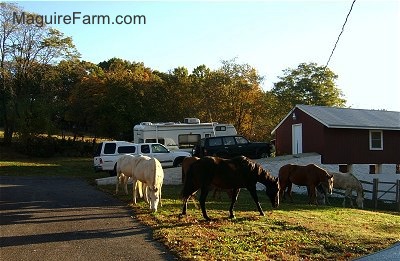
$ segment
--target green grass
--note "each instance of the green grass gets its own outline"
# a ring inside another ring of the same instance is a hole
[[[399,212],[363,210],[339,207],[342,201],[333,199],[334,206],[313,206],[306,204],[307,200],[303,195],[295,195],[295,203],[290,203],[283,202],[277,210],[271,211],[271,206],[265,194],[260,191],[259,195],[266,217],[259,216],[254,203],[246,190],[242,190],[235,208],[236,218],[232,220],[228,219],[228,212],[229,204],[227,196],[223,195],[222,200],[214,200],[210,197],[206,204],[208,214],[214,220],[210,222],[204,221],[200,210],[196,208],[192,201],[188,204],[188,215],[180,219],[177,215],[181,212],[182,202],[178,197],[182,186],[163,186],[163,204],[155,214],[150,213],[146,204],[141,201],[136,205],[132,206],[139,220],[154,228],[154,237],[160,240],[179,256],[184,259],[213,260],[249,259],[254,260],[297,260],[301,259],[320,260],[350,260],[385,248],[400,240],[400,217]],[[110,193],[114,192],[115,186],[102,186],[101,189]],[[120,200],[131,202],[131,196],[119,195]]]
[[[196,208],[193,202],[189,201],[187,216],[180,219],[178,216],[181,212],[182,204],[180,197],[181,186],[164,185],[162,191],[162,205],[156,213],[151,213],[142,199],[138,204],[132,207],[136,217],[143,223],[152,227],[154,237],[162,242],[182,259],[215,260],[247,259],[252,260],[350,260],[385,248],[400,240],[400,213],[386,210],[376,211],[369,209],[370,202],[365,202],[366,210],[353,209],[341,207],[341,200],[332,200],[333,206],[313,206],[306,204],[307,200],[303,195],[294,195],[295,203],[290,203],[283,202],[277,210],[271,211],[271,205],[267,200],[265,193],[259,191],[259,197],[266,216],[259,216],[254,203],[246,190],[242,190],[235,208],[236,219],[228,219],[228,212],[229,204],[227,196],[223,193],[222,200],[213,200],[210,194],[206,204],[208,213],[214,221],[208,222],[204,221],[200,210]],[[106,177],[108,173],[94,173],[92,169],[92,158],[66,158],[32,159],[21,156],[15,155],[0,161],[0,175],[25,176],[59,176],[83,178],[93,183],[95,178]],[[113,194],[116,186],[99,186],[98,188],[107,193]],[[122,191],[118,197],[128,205],[132,199],[131,195],[123,195]]]
[[[38,158],[27,158],[21,157],[21,158],[13,160],[12,159],[0,160],[0,176],[48,176],[71,177],[83,178],[93,182],[95,178],[108,177],[108,173],[104,172],[95,173],[93,169],[93,162],[92,158]]]

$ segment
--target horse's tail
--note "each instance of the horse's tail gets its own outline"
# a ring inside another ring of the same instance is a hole
[[[116,170],[118,169],[118,160],[114,166],[113,171],[113,175],[115,175],[116,179],[116,192],[114,193],[118,194],[120,179],[120,171]]]
[[[188,198],[192,195],[194,186],[193,175],[193,165],[194,164],[190,165],[185,174],[184,182],[183,183],[183,187],[181,192],[181,196],[184,200]]]
[[[160,184],[162,184],[164,176],[164,175],[161,164],[156,158],[152,158],[151,161],[150,173],[153,178],[152,180],[152,184],[148,184],[149,187],[154,190],[158,188]]]

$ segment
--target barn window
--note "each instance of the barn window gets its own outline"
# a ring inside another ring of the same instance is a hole
[[[378,131],[372,130],[369,133],[369,138],[370,150],[383,150],[383,135],[382,131]]]
[[[369,174],[376,174],[376,165],[369,165]]]
[[[349,165],[345,164],[340,164],[339,167],[339,172],[344,173],[350,172],[349,171]]]
[[[396,164],[396,174],[400,174],[400,164]]]

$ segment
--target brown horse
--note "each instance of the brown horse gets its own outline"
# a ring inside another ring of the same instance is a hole
[[[281,190],[280,194],[281,198],[286,188],[290,198],[293,202],[292,193],[292,183],[301,186],[307,186],[308,195],[310,204],[317,204],[316,199],[316,187],[320,184],[324,185],[327,188],[329,193],[332,194],[333,184],[333,175],[331,175],[325,170],[314,164],[310,164],[306,166],[295,165],[291,164],[287,164],[280,168],[278,176]]]
[[[186,174],[188,171],[191,165],[195,162],[201,158],[195,157],[185,157],[182,162],[182,182],[184,185]]]
[[[203,216],[206,220],[210,220],[206,212],[205,203],[211,185],[223,189],[231,189],[233,194],[229,210],[230,214],[229,218],[234,218],[233,208],[241,188],[246,188],[250,193],[256,205],[260,215],[264,215],[259,202],[256,190],[256,183],[259,182],[266,186],[266,193],[269,198],[274,208],[279,207],[279,183],[277,178],[273,177],[258,164],[243,156],[239,156],[231,159],[225,159],[217,157],[204,157],[192,163],[186,176],[182,193],[184,202],[181,216],[186,214],[188,198],[201,188],[200,200],[199,200]]]

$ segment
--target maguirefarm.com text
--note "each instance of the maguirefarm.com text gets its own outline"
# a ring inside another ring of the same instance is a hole
[[[146,24],[146,15],[118,15],[111,17],[108,15],[91,15],[83,14],[80,12],[72,12],[72,14],[60,15],[55,12],[51,15],[40,15],[27,13],[23,12],[19,13],[17,12],[13,12],[13,24],[19,24],[34,25],[38,27],[42,27],[45,25],[59,25],[63,24],[67,25],[71,24],[96,25],[111,25],[115,24],[120,25],[137,25]]]

